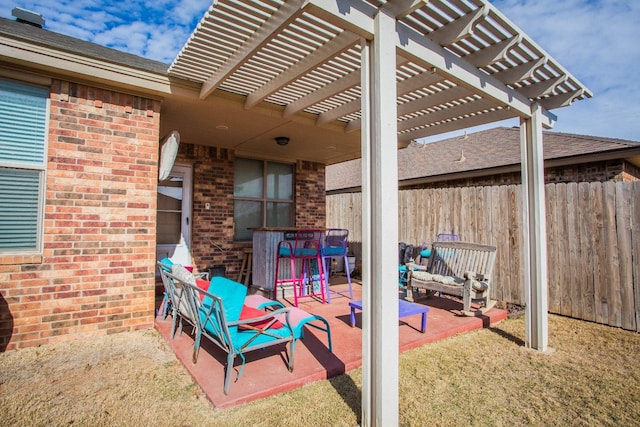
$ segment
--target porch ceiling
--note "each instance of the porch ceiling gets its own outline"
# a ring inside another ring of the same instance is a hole
[[[218,0],[207,12],[169,69],[169,76],[189,80],[199,86],[199,99],[181,105],[179,111],[163,111],[164,130],[180,129],[184,141],[231,147],[242,154],[314,160],[329,164],[360,156],[360,53],[364,39],[373,39],[373,17],[381,10],[397,18],[396,33],[388,35],[396,39],[397,64],[396,79],[397,89],[398,143],[402,145],[424,137],[515,117],[530,117],[532,103],[537,102],[546,110],[552,110],[592,96],[590,91],[486,0],[393,0],[389,1],[339,0]],[[292,138],[289,147],[277,147],[273,138],[280,135]],[[545,125],[551,127],[556,117],[547,111]],[[181,128],[180,123],[190,123],[187,130]]]

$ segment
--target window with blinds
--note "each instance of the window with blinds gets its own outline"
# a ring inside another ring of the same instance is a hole
[[[42,227],[45,160],[49,89],[41,87],[0,79],[0,253],[38,252],[42,250]]]

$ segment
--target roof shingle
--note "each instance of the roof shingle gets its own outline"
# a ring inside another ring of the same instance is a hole
[[[508,166],[520,166],[520,128],[498,127],[491,129],[422,145],[414,144],[398,151],[398,178],[400,182],[428,177],[441,176],[464,172],[479,171]],[[609,153],[621,150],[640,149],[640,142],[609,138],[552,132],[543,132],[544,161],[574,158],[578,156]],[[361,183],[361,164],[359,159],[328,166],[326,170],[326,192],[360,187]]]

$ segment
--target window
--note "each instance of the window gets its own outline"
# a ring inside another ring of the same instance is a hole
[[[286,227],[293,226],[295,214],[293,176],[293,165],[250,159],[237,158],[235,162],[234,187],[234,204],[235,240],[249,240],[253,237],[251,228],[266,226],[271,227]]]
[[[45,151],[46,145],[49,89],[0,79],[0,253],[26,253],[42,251],[42,230],[44,174],[46,165]]]

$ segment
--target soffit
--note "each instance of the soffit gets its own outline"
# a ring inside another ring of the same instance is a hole
[[[546,112],[592,96],[591,92],[492,5],[484,0],[385,1],[333,0],[284,1],[276,0],[219,0],[209,9],[169,69],[169,76],[189,80],[201,85],[200,100],[211,100],[224,93],[238,97],[243,107],[237,114],[268,110],[273,119],[301,121],[318,128],[332,127],[348,134],[360,131],[360,55],[362,44],[373,38],[373,18],[381,9],[397,18],[396,34],[389,34],[397,40],[396,74],[398,117],[398,142],[405,144],[420,138],[515,117],[527,117],[535,101],[545,109],[546,126],[552,126],[556,116]]]

